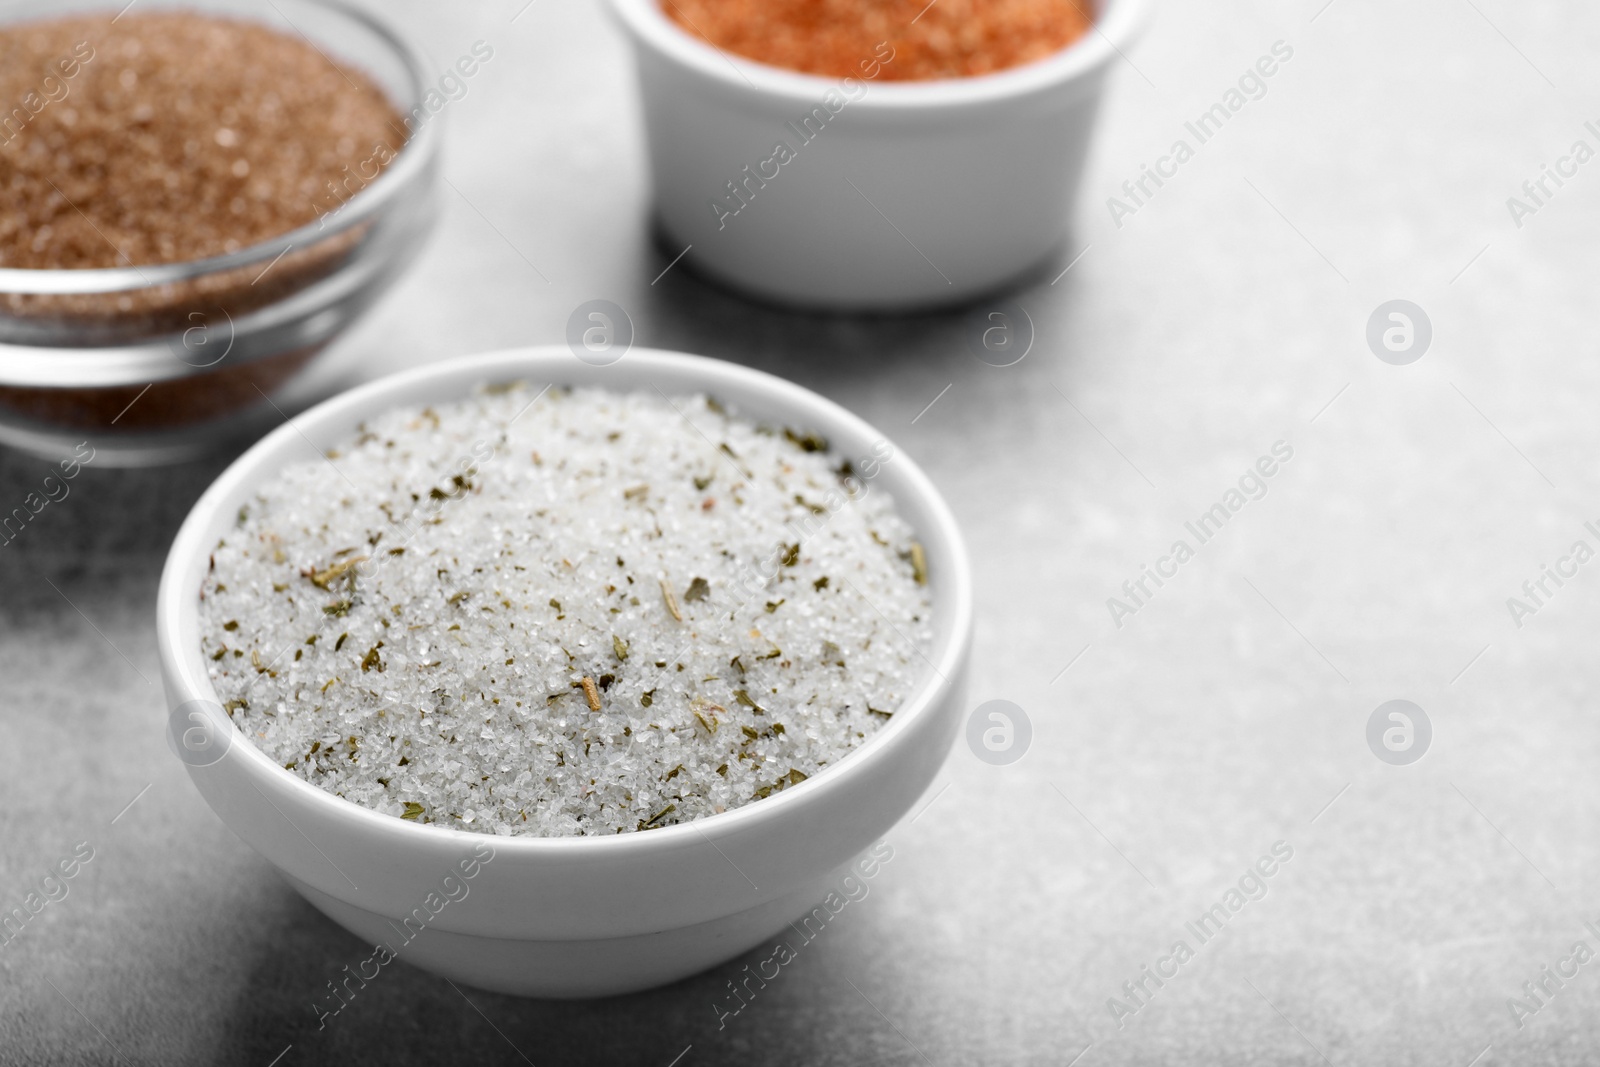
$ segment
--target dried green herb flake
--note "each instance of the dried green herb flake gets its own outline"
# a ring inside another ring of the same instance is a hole
[[[785,427],[784,432],[784,437],[803,451],[810,453],[828,451],[828,441],[823,437],[813,432],[798,433],[792,429]]]

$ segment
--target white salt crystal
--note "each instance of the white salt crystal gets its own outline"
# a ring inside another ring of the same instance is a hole
[[[607,834],[660,827],[732,809],[827,770],[882,725],[927,672],[931,602],[912,565],[914,535],[883,491],[854,477],[818,438],[743,421],[706,398],[580,390],[536,394],[519,385],[488,390],[464,402],[387,412],[322,460],[286,468],[262,487],[216,550],[200,606],[202,645],[216,690],[240,729],[292,772],[339,796],[397,817],[421,804],[417,821],[495,834]]]

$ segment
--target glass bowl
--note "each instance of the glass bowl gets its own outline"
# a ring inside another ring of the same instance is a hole
[[[388,96],[409,129],[394,158],[378,175],[313,223],[229,254],[185,262],[96,269],[0,269],[0,441],[52,459],[70,454],[81,441],[92,444],[97,464],[132,466],[176,462],[203,453],[223,440],[261,431],[281,418],[270,400],[313,361],[324,348],[373,304],[413,259],[437,216],[438,129],[424,103],[429,70],[420,52],[380,19],[334,0],[143,0],[140,10],[177,8],[262,24],[308,42],[331,61],[365,72]],[[46,17],[32,4],[0,4],[0,24],[121,10],[126,0],[54,4]]]

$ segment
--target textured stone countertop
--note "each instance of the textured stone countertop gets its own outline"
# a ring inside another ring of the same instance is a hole
[[[476,992],[401,966],[319,1033],[311,1001],[362,945],[316,912],[212,815],[166,748],[152,613],[162,557],[187,508],[231,456],[151,472],[88,469],[0,555],[0,906],[17,902],[79,841],[95,850],[69,887],[0,952],[0,1063],[404,1063],[803,1064],[1582,1064],[1600,1059],[1600,962],[1573,963],[1600,945],[1600,792],[1594,687],[1600,568],[1570,554],[1600,515],[1600,370],[1592,321],[1600,231],[1600,163],[1585,162],[1517,225],[1506,201],[1582,141],[1598,149],[1600,9],[1496,0],[1169,3],[1115,73],[1067,249],[1014,298],[1033,315],[1037,342],[1020,365],[995,369],[968,354],[965,316],[820,319],[752,305],[704,283],[652,241],[638,110],[623,41],[590,2],[518,0],[478,6],[388,4],[442,67],[483,39],[495,53],[451,108],[443,221],[422,262],[313,374],[307,396],[408,366],[516,344],[558,342],[576,305],[603,296],[628,309],[641,344],[699,352],[778,372],[841,402],[895,437],[944,491],[970,539],[979,610],[969,706],[1001,697],[1026,709],[1034,739],[1019,763],[991,767],[959,743],[869,892],[724,1029],[712,1006],[743,960],[665,989],[614,1000],[554,1005]],[[1119,227],[1106,204],[1278,40],[1294,55],[1250,104]],[[1394,298],[1415,302],[1433,324],[1430,350],[1410,366],[1380,362],[1365,341],[1368,316]],[[1403,767],[1377,759],[1366,735],[1375,708],[1411,700],[1432,724],[1427,756]],[[1276,446],[1293,454],[1203,545],[1186,530]],[[0,452],[0,503],[7,510],[40,482],[44,462]],[[1243,879],[1252,897],[1207,941],[1188,927]],[[1122,591],[1183,538],[1195,552],[1137,602]],[[1146,1000],[1124,992],[1147,964],[1173,975]],[[1577,974],[1534,1003],[1522,984],[1577,964]],[[1246,873],[1280,841],[1274,873],[1258,883]],[[1547,564],[1570,575],[1525,600]]]

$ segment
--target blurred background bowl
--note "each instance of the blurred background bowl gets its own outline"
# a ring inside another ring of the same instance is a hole
[[[686,264],[728,286],[779,303],[847,310],[906,310],[963,302],[1016,281],[1061,247],[1109,65],[1132,41],[1142,24],[1144,0],[1099,0],[1094,28],[1050,58],[988,75],[925,81],[873,81],[874,54],[862,55],[862,76],[854,83],[777,68],[727,53],[682,29],[664,14],[657,0],[610,0],[610,7],[634,47],[658,221],[673,254],[692,245]],[[788,145],[794,158],[774,164],[779,143]]]
[[[78,270],[0,269],[0,441],[52,459],[71,454],[77,442],[90,441],[98,462],[122,466],[175,462],[203,453],[222,440],[263,431],[282,417],[270,401],[379,298],[414,259],[437,214],[439,125],[424,121],[412,132],[392,162],[337,210],[311,224],[226,255],[187,262]],[[308,41],[327,57],[369,75],[403,116],[422,109],[430,73],[422,54],[392,28],[366,12],[329,0],[143,0],[139,10],[176,8],[254,22]],[[0,23],[121,10],[125,1],[53,4],[46,17],[34,3],[0,6]]]

